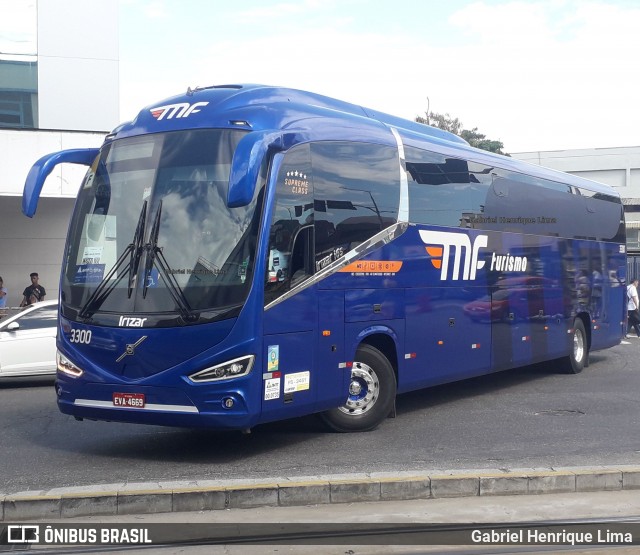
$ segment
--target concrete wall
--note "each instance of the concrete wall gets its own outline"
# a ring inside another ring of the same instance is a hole
[[[118,0],[37,0],[38,130],[0,129],[0,273],[9,292],[7,305],[18,305],[22,292],[29,283],[29,273],[37,271],[50,299],[56,298],[65,236],[78,189],[87,167],[68,164],[58,166],[46,181],[35,218],[29,219],[21,214],[21,199],[25,178],[33,163],[44,154],[71,148],[88,148],[100,146],[106,133],[119,124],[119,77]],[[4,30],[0,13],[0,30],[11,32],[10,28]]]
[[[58,131],[47,131],[3,130],[0,135],[0,200],[2,195],[22,196],[25,179],[32,165],[42,156],[49,153],[72,148],[88,148],[99,147],[104,139],[105,133],[78,133]],[[47,179],[41,195],[47,197],[56,197],[75,198],[87,167],[71,164],[63,164],[56,167]]]
[[[45,198],[41,199],[37,213],[32,220],[23,216],[20,209],[21,197],[0,196],[0,274],[8,291],[7,306],[17,306],[22,298],[22,292],[29,283],[29,274],[34,271],[39,273],[40,283],[47,291],[47,299],[57,299],[61,264],[68,225],[74,203],[74,199]]]
[[[119,123],[119,52],[118,29],[118,1],[108,0],[38,0],[38,86],[39,128],[45,129],[109,131]]]

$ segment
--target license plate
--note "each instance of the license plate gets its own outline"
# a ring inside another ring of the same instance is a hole
[[[145,395],[141,393],[113,393],[113,404],[114,406],[130,408],[144,408],[145,404]]]

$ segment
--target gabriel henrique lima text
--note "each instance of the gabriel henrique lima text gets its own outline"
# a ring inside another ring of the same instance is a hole
[[[578,545],[585,544],[618,544],[633,543],[633,534],[629,532],[615,532],[608,530],[598,530],[595,534],[591,532],[573,532],[564,530],[555,532],[532,530],[514,530],[498,531],[494,530],[486,531],[476,529],[472,531],[471,538],[474,543],[499,544],[519,543],[562,544]]]

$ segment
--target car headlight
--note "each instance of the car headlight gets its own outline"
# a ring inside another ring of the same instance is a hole
[[[83,374],[83,370],[79,368],[71,362],[58,350],[56,355],[57,365],[57,370],[62,373],[75,378],[79,377]]]
[[[189,376],[190,380],[197,383],[234,378],[248,374],[252,369],[254,362],[254,355],[250,355],[234,359],[226,362],[197,372]]]

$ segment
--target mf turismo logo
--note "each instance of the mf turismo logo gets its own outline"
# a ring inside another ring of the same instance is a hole
[[[208,105],[208,102],[197,102],[193,104],[185,103],[179,103],[157,107],[150,109],[151,115],[158,121],[165,119],[180,118],[185,118],[195,113],[198,113],[202,107]]]
[[[427,246],[426,251],[431,257],[431,264],[441,271],[440,280],[445,281],[449,276],[449,270],[450,250],[454,249],[454,262],[450,277],[453,280],[459,280],[461,261],[464,257],[464,263],[462,273],[462,280],[476,280],[476,271],[482,269],[485,265],[485,261],[479,260],[479,249],[488,247],[488,235],[478,235],[472,243],[467,234],[424,230],[419,230],[420,237]]]

